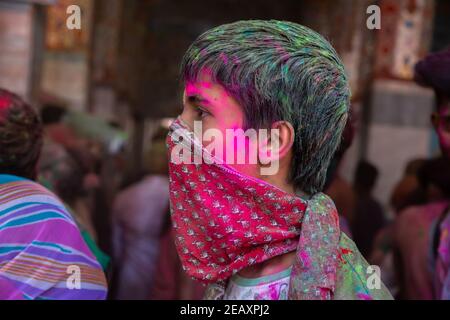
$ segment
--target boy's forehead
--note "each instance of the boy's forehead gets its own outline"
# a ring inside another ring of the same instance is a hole
[[[231,97],[224,87],[220,84],[214,81],[213,78],[208,70],[202,70],[199,75],[197,81],[186,81],[185,88],[185,96],[196,96],[203,99],[210,101],[208,102],[224,103],[228,103]]]

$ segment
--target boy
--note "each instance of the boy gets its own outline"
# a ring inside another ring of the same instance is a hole
[[[376,286],[370,289],[366,280],[367,264],[349,239],[340,233],[337,213],[331,199],[321,193],[328,165],[339,142],[348,116],[350,93],[343,65],[331,45],[317,33],[305,27],[291,22],[250,20],[223,25],[208,31],[195,40],[184,56],[181,75],[185,83],[183,112],[172,125],[169,136],[171,209],[177,248],[185,271],[191,276],[210,285],[206,294],[207,299],[378,299],[391,297],[378,278]],[[199,127],[205,134],[198,136]]]

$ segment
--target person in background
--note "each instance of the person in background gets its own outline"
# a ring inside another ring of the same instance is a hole
[[[92,222],[90,211],[87,204],[86,195],[85,184],[84,184],[86,173],[81,165],[67,152],[63,146],[53,142],[48,139],[44,139],[44,142],[39,163],[39,182],[57,194],[64,203],[76,222],[86,243],[106,272],[108,268],[110,259],[97,245],[96,240],[96,232]]]
[[[149,154],[146,162],[148,166],[148,174],[138,182],[133,184],[119,193],[113,203],[112,216],[112,237],[114,262],[117,268],[114,287],[115,291],[114,295],[116,299],[149,299],[154,281],[159,275],[155,273],[159,251],[159,242],[164,220],[169,209],[169,187],[167,161],[167,154],[165,144],[165,140],[167,133],[167,129],[160,129],[154,136]]]
[[[58,197],[41,185],[35,182],[38,175],[37,169],[42,145],[42,126],[36,111],[16,95],[0,88],[0,252],[0,299],[105,299],[107,292],[106,278],[100,265],[84,241],[74,220]]]
[[[404,175],[394,188],[390,199],[390,203],[396,214],[397,213],[409,206],[414,205],[418,205],[426,203],[426,198],[424,193],[419,183],[417,174],[419,170],[426,160],[424,159],[415,159],[410,161],[409,161],[405,169]]]
[[[62,186],[59,188],[63,192],[65,196],[70,197],[72,192],[67,192],[65,186],[69,184],[79,190],[83,190],[87,195],[82,199],[76,195],[76,199],[72,205],[77,213],[78,217],[93,238],[97,240],[97,233],[94,227],[93,218],[93,201],[92,197],[93,191],[100,186],[100,180],[96,170],[96,165],[98,162],[98,156],[92,152],[91,143],[89,140],[79,136],[64,120],[68,112],[65,108],[55,104],[44,104],[41,110],[41,115],[44,131],[44,139],[41,163],[41,177],[48,183],[53,183],[53,187]],[[59,177],[60,173],[64,176]]]
[[[382,278],[395,297],[398,293],[399,289],[399,282],[396,274],[397,270],[394,264],[394,252],[393,247],[394,229],[394,225],[393,221],[389,221],[385,227],[384,227],[376,234],[371,251],[371,255],[367,258],[370,264],[380,266]],[[426,161],[423,159],[415,159],[408,162],[405,169],[404,175],[394,188],[390,203],[396,215],[406,208],[413,205],[420,205],[426,203],[426,197],[425,193],[420,185],[418,177],[418,172],[421,167]]]
[[[435,109],[431,117],[432,123],[438,137],[439,143],[443,155],[450,163],[450,46],[439,52],[431,53],[415,65],[415,78],[416,82],[423,86],[433,89],[435,94]],[[432,232],[431,257],[434,270],[434,280],[435,298],[450,300],[450,214],[448,209],[443,211],[437,219]]]
[[[92,191],[97,190],[101,183],[103,188],[111,188],[110,184],[117,185],[113,178],[121,178],[120,172],[117,172],[112,178],[108,171],[109,177],[112,181],[101,181],[100,172],[103,167],[105,167],[108,161],[114,162],[116,156],[122,151],[126,136],[119,127],[111,124],[98,117],[82,112],[73,111],[56,104],[46,104],[42,106],[41,115],[44,126],[46,142],[52,142],[61,145],[82,168],[86,173],[84,176],[84,187]]]
[[[65,124],[64,119],[67,113],[66,108],[58,105],[52,104],[44,104],[41,109],[40,113],[45,133],[45,138],[53,142],[63,146],[67,149],[78,148],[85,148],[85,141],[78,136],[72,128]]]
[[[81,147],[85,147],[90,143],[95,142],[101,145],[101,148],[105,149],[107,153],[114,154],[120,151],[127,139],[126,133],[116,126],[112,125],[108,122],[99,117],[83,112],[71,110],[56,104],[44,104],[41,111],[41,116],[49,135],[54,141],[69,147],[77,148]]]
[[[88,132],[107,128],[105,132],[113,132],[117,129],[107,129],[113,126],[99,118],[81,112],[82,116],[74,116],[81,113],[73,111],[56,103],[45,103],[41,110],[41,115],[45,133],[44,148],[44,157],[47,149],[54,149],[61,145],[73,161],[68,172],[74,169],[74,161],[77,169],[82,171],[83,185],[83,197],[78,196],[73,209],[88,232],[92,240],[106,252],[110,253],[110,218],[111,206],[117,187],[122,176],[122,171],[112,165],[117,154],[109,153],[108,144],[100,134],[98,138],[91,134],[85,134]],[[95,120],[85,121],[84,117]],[[87,130],[79,130],[80,127]],[[89,130],[89,126],[95,129]],[[69,182],[74,186],[75,182]],[[49,164],[53,163],[50,158]],[[79,176],[75,181],[79,181]]]
[[[169,212],[168,211],[161,236],[158,262],[155,274],[156,274],[154,285],[149,298],[151,300],[202,300],[205,292],[206,287],[200,283],[190,278],[184,271],[175,246],[175,234],[172,229]]]
[[[369,258],[372,250],[374,239],[378,231],[382,229],[386,223],[384,212],[382,207],[372,194],[373,188],[375,187],[378,175],[378,171],[374,165],[366,161],[360,161],[357,166],[355,173],[354,184],[354,189],[356,196],[356,202],[354,218],[351,228],[353,234],[353,238],[359,250],[360,250],[364,257]]]
[[[434,271],[430,269],[429,259],[430,249],[430,245],[432,241],[432,227],[435,220],[439,218],[449,205],[450,195],[450,162],[443,158],[427,160],[423,166],[419,169],[418,176],[419,182],[426,195],[427,203],[423,205],[413,206],[408,207],[399,213],[394,223],[393,238],[396,266],[398,271],[397,276],[399,283],[399,298],[403,299],[424,300],[430,300],[434,298],[433,285],[433,277]]]
[[[240,299],[264,300],[392,299],[384,285],[373,291],[367,284],[367,264],[352,241],[340,231],[339,218],[334,202],[322,192],[329,164],[340,142],[349,113],[350,91],[342,62],[333,48],[322,36],[310,29],[292,22],[271,20],[249,20],[225,24],[207,31],[195,40],[183,57],[181,77],[184,81],[183,109],[180,115],[171,125],[167,143],[171,161],[169,165],[171,214],[176,246],[183,268],[189,276],[209,285],[205,293],[205,299],[228,300]],[[213,150],[209,149],[208,138],[198,135],[193,129],[201,123],[203,130],[215,129],[216,137],[225,137],[225,144]],[[256,151],[257,161],[235,161],[228,159],[246,155],[246,150]],[[260,132],[251,137],[245,135],[248,128],[272,133],[270,138]],[[207,161],[193,162],[188,160],[193,156],[206,157]],[[236,140],[244,142],[242,148],[235,144]],[[235,133],[230,140],[229,131]]]

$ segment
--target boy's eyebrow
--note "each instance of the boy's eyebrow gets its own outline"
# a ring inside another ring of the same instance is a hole
[[[201,96],[197,95],[198,94],[188,95],[187,100],[191,103],[196,103],[209,104],[209,101]]]

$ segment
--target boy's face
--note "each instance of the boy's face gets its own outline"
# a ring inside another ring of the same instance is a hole
[[[219,84],[212,81],[210,74],[206,69],[201,74],[197,82],[187,82],[185,86],[183,101],[183,110],[181,116],[182,120],[188,125],[193,132],[201,123],[202,131],[202,137],[198,137],[202,142],[204,148],[212,148],[213,144],[222,148],[210,150],[214,155],[243,174],[255,177],[259,176],[259,168],[258,164],[248,158],[249,150],[254,150],[258,148],[257,138],[245,136],[244,127],[244,116],[243,109],[233,97]],[[244,163],[238,162],[236,157],[239,155],[244,157],[247,153]],[[212,136],[208,137],[204,135],[210,132]],[[234,153],[235,157],[231,157]]]
[[[438,112],[432,114],[432,119],[433,125],[437,133],[441,149],[443,153],[446,157],[450,158],[450,101],[449,97],[443,96],[439,100]]]

